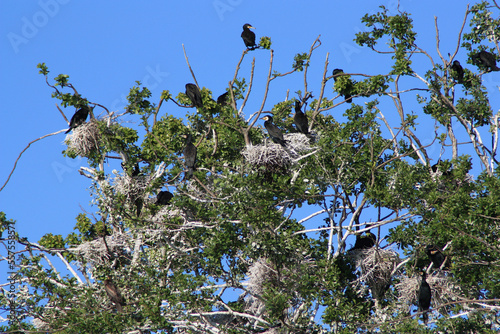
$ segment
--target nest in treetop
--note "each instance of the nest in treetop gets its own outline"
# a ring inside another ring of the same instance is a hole
[[[284,134],[284,139],[286,143],[285,147],[268,140],[262,144],[254,146],[248,146],[241,152],[249,164],[258,167],[264,167],[268,170],[276,170],[297,164],[301,157],[313,149],[310,142],[310,138],[301,133],[292,133],[288,134]]]
[[[443,304],[454,301],[463,297],[463,293],[461,292],[459,287],[454,284],[442,271],[436,271],[431,275],[426,276],[426,280],[431,288],[431,302],[433,308],[437,308]],[[411,277],[403,276],[400,282],[395,287],[398,293],[400,303],[410,305],[417,304],[419,287],[421,283],[421,275],[417,274]]]
[[[82,157],[86,157],[99,149],[99,145],[101,137],[98,127],[97,120],[91,119],[90,121],[79,126],[73,129],[71,134],[67,136],[68,148],[69,150],[73,151],[77,154]]]
[[[392,276],[392,273],[400,262],[400,259],[398,255],[394,250],[382,249],[376,247],[372,247],[367,249],[357,249],[349,251],[348,255],[354,262],[361,272],[361,275],[354,283],[358,290],[362,290],[362,283],[365,283],[370,289],[373,298],[378,301],[382,300],[387,289],[389,288]]]

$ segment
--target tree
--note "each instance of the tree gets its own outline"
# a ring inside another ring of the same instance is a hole
[[[499,113],[494,113],[481,78],[492,74],[475,57],[482,49],[500,55],[500,32],[499,7],[483,2],[466,9],[457,49],[446,58],[439,48],[439,30],[436,18],[437,55],[420,47],[408,12],[391,16],[385,8],[362,19],[368,30],[356,34],[355,42],[393,60],[384,74],[339,73],[333,77],[328,54],[318,92],[309,91],[307,71],[313,54],[322,45],[318,36],[308,52],[297,55],[288,73],[273,72],[274,53],[269,37],[260,39],[261,50],[244,50],[228,89],[227,103],[216,103],[209,88],[199,86],[203,104],[187,113],[187,122],[168,113],[170,107],[192,108],[192,101],[183,93],[164,91],[157,105],[150,100],[151,92],[139,82],[129,91],[127,108],[122,114],[85,98],[65,74],[57,76],[52,86],[46,64],[38,66],[63,108],[90,106],[90,121],[75,128],[67,138],[66,156],[87,158],[79,172],[89,179],[96,212],[80,214],[76,219],[75,232],[66,236],[47,234],[37,243],[18,236],[12,237],[25,248],[17,252],[17,291],[0,296],[0,304],[20,316],[1,331],[28,329],[65,332],[266,333],[425,332],[429,326],[443,332],[497,332],[500,326],[499,202],[500,184],[497,153]],[[249,78],[240,76],[240,63],[269,51],[270,61],[262,107],[271,91],[272,80],[289,80],[303,71],[304,89],[276,104],[272,111],[274,122],[284,133],[285,146],[273,143],[256,121],[267,112],[262,109],[250,114],[244,109],[252,93],[254,61]],[[426,271],[432,297],[427,326],[416,309],[421,271]],[[462,84],[455,81],[451,68],[460,46],[469,52]],[[292,116],[296,101],[308,117],[310,132],[307,136],[294,129]],[[188,136],[198,150],[191,178],[183,177],[188,171],[182,153]],[[433,267],[428,251],[442,252],[446,259],[440,268]],[[132,115],[141,121],[138,128],[123,126],[121,118]],[[174,196],[165,205],[155,197],[166,187]],[[442,151],[435,164],[428,149],[435,143]],[[483,170],[476,178],[469,175],[474,162]],[[118,172],[105,169],[105,162],[116,161]],[[424,113],[408,112],[418,101]],[[96,119],[93,109],[105,110],[106,116]],[[2,214],[2,229],[13,223]],[[422,133],[433,137],[430,145],[423,142]],[[349,248],[348,237],[356,236],[356,244]],[[335,111],[345,107],[344,117]]]

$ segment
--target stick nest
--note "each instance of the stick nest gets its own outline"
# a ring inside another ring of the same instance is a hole
[[[297,164],[301,157],[315,148],[311,146],[309,137],[301,133],[293,133],[289,134],[285,134],[284,139],[286,142],[286,148],[273,142],[264,142],[264,144],[253,146],[247,146],[242,152],[242,154],[250,165],[257,167],[263,167],[269,170],[275,170],[285,168]]]
[[[361,274],[357,280],[353,282],[358,291],[362,292],[364,283],[369,287],[373,298],[379,301],[383,299],[385,292],[389,287],[392,279],[392,274],[401,260],[395,251],[387,249],[381,249],[376,247],[372,247],[367,249],[358,249],[349,251],[348,255],[360,270]]]
[[[431,275],[427,276],[426,280],[431,288],[431,300],[433,308],[437,308],[444,304],[460,299],[462,295],[460,288],[453,283],[442,271],[436,271]],[[421,276],[416,274],[415,276],[409,277],[405,276],[401,277],[401,281],[395,287],[399,294],[399,299],[400,303],[410,305],[417,304],[419,287],[421,283]]]
[[[75,152],[81,157],[85,157],[89,156],[93,152],[98,151],[101,137],[98,127],[97,121],[93,119],[92,120],[77,127],[72,130],[72,134],[67,136],[68,149]]]
[[[111,258],[118,258],[124,255],[124,253],[131,250],[129,246],[130,240],[129,236],[127,234],[120,233],[116,233],[105,237],[106,241],[105,244],[102,237],[101,237],[92,241],[86,242],[79,245],[71,251],[81,256],[89,263],[101,265],[108,263]]]

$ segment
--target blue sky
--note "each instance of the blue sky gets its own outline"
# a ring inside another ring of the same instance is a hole
[[[185,62],[182,47],[184,43],[199,84],[212,90],[216,97],[223,92],[234,74],[235,67],[244,48],[240,35],[243,23],[252,23],[258,38],[265,35],[271,38],[275,52],[275,70],[285,72],[289,70],[295,54],[307,51],[320,33],[322,45],[313,55],[309,78],[313,93],[318,91],[327,51],[330,55],[329,76],[333,68],[343,68],[346,72],[376,74],[389,72],[388,61],[353,43],[354,33],[364,29],[360,19],[366,13],[375,13],[382,4],[395,13],[397,1],[273,1],[226,0],[192,1],[149,1],[143,2],[42,0],[38,1],[0,1],[0,54],[2,117],[0,136],[2,162],[0,166],[0,184],[4,183],[18,155],[29,142],[42,136],[68,127],[55,106],[58,101],[51,98],[51,91],[36,68],[37,63],[45,62],[50,71],[49,80],[62,73],[67,74],[80,93],[90,101],[105,105],[111,110],[124,109],[123,99],[138,79],[153,92],[152,102],[158,103],[161,90],[169,89],[174,96],[183,91],[185,83],[193,81]],[[9,183],[0,194],[0,208],[9,218],[17,220],[16,231],[36,242],[45,233],[66,234],[72,231],[76,216],[83,210],[93,210],[90,206],[89,180],[78,174],[78,168],[85,162],[62,157],[64,135],[62,133],[35,143],[24,153]],[[449,2],[401,0],[401,9],[411,13],[417,33],[417,43],[435,55],[434,15],[439,19],[442,50],[453,52],[468,1]],[[264,78],[268,70],[268,51],[256,50],[246,57],[239,76],[247,76],[251,57],[256,57],[255,90],[244,113],[248,116],[260,107]],[[302,88],[302,75],[298,73],[293,80],[274,80],[266,107],[267,111],[276,103],[284,100],[288,88],[291,93]],[[160,112],[181,116],[188,110],[169,103]],[[500,73],[490,73],[486,85],[492,93],[500,81]],[[465,50],[460,50],[458,58],[465,65]],[[74,108],[63,110],[69,119],[73,114]],[[415,103],[413,111],[422,115],[421,107]],[[332,112],[342,115],[345,104]],[[440,152],[434,152],[436,161]],[[334,96],[330,89],[328,97]]]

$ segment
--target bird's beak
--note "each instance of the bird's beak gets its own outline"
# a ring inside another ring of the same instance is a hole
[[[257,29],[255,27],[251,26],[247,27],[250,29]]]

